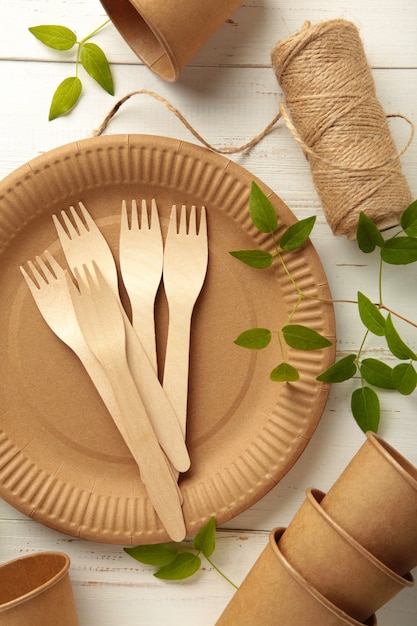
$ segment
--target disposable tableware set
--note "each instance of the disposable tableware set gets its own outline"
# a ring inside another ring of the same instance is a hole
[[[208,261],[208,248],[206,214],[204,207],[198,215],[194,205],[189,212],[183,205],[178,216],[176,206],[172,207],[165,245],[162,235],[156,202],[152,200],[150,217],[147,204],[143,199],[140,214],[134,200],[129,214],[126,202],[122,202],[119,256],[121,275],[132,307],[132,322],[128,317],[120,299],[117,266],[109,245],[84,205],[79,203],[80,214],[71,206],[69,214],[62,210],[61,222],[55,214],[53,220],[70,272],[62,267],[48,250],[21,270],[42,316],[53,331],[79,358],[103,400],[139,468],[140,476],[152,505],[171,539],[181,542],[186,533],[178,475],[189,470],[190,460],[185,440],[190,336],[192,311],[205,279]],[[169,308],[169,327],[162,385],[157,375],[156,338],[154,316],[155,299],[162,277]]]

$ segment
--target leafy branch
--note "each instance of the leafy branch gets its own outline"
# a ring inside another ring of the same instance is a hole
[[[159,568],[154,574],[155,577],[166,580],[182,580],[190,577],[196,573],[201,567],[202,563],[200,555],[202,553],[210,565],[230,584],[237,590],[237,586],[211,561],[211,556],[215,550],[216,534],[215,518],[211,517],[195,536],[192,545],[195,551],[190,551],[187,543],[183,544],[164,543],[160,544],[144,545],[140,545],[123,549],[130,556],[141,563],[155,566]]]
[[[107,20],[103,24],[79,41],[74,31],[64,26],[58,25],[43,25],[30,27],[29,31],[46,46],[59,51],[67,51],[76,47],[75,68],[75,75],[65,78],[59,85],[54,93],[49,112],[49,121],[68,113],[73,109],[78,102],[82,92],[82,83],[79,77],[79,65],[110,95],[114,95],[114,89],[112,76],[109,63],[104,51],[96,44],[89,41],[111,21]]]
[[[254,225],[260,232],[270,234],[272,238],[274,249],[273,253],[258,249],[231,251],[231,255],[251,267],[257,269],[267,269],[275,262],[279,262],[293,285],[298,297],[296,302],[284,326],[273,331],[266,328],[252,328],[241,333],[235,340],[235,344],[244,348],[260,350],[266,348],[270,343],[274,335],[278,338],[281,360],[270,374],[270,380],[277,382],[293,382],[299,380],[299,371],[285,359],[285,345],[300,350],[318,350],[331,346],[332,342],[312,329],[292,322],[301,303],[306,296],[293,277],[285,261],[285,253],[294,251],[302,247],[307,240],[313,228],[316,217],[314,216],[298,221],[287,228],[278,240],[277,238],[278,218],[271,202],[254,181],[251,187],[249,203],[249,210],[251,219]]]
[[[361,386],[352,392],[351,407],[354,418],[362,429],[377,431],[380,419],[380,401],[376,389],[394,390],[403,395],[411,395],[417,386],[417,374],[414,364],[417,359],[417,355],[401,337],[393,321],[393,315],[416,329],[416,324],[385,305],[383,299],[383,271],[384,263],[399,266],[406,265],[417,261],[417,201],[414,201],[402,214],[400,222],[401,229],[385,240],[371,219],[363,213],[359,216],[357,231],[357,243],[361,251],[368,254],[378,250],[380,255],[378,280],[379,302],[374,304],[363,292],[358,292],[358,299],[357,303],[360,319],[366,330],[358,353],[344,357],[319,376],[318,380],[329,382],[344,382],[359,373]],[[365,344],[371,334],[385,339],[389,353],[401,362],[392,367],[380,359],[361,357]]]
[[[356,305],[365,331],[360,347],[356,353],[346,355],[317,377],[318,382],[335,383],[347,381],[359,373],[360,387],[354,390],[351,397],[351,409],[355,420],[363,431],[372,430],[377,432],[380,420],[380,403],[377,389],[394,390],[405,396],[413,393],[417,385],[417,373],[414,365],[417,360],[417,355],[401,337],[393,321],[393,316],[417,329],[417,324],[385,305],[383,298],[383,263],[399,266],[417,262],[417,199],[406,209],[401,217],[401,229],[391,237],[385,239],[373,221],[362,212],[359,217],[357,231],[357,243],[361,251],[367,254],[379,250],[380,257],[378,278],[379,302],[374,304],[366,295],[359,291],[356,300],[324,300],[304,293],[291,274],[285,262],[285,253],[302,247],[310,235],[315,222],[315,217],[304,219],[292,225],[277,239],[278,218],[270,201],[256,184],[252,183],[249,205],[250,216],[255,227],[263,233],[270,233],[274,247],[274,253],[258,250],[242,250],[229,252],[233,256],[249,266],[258,269],[267,269],[278,260],[293,285],[297,296],[297,300],[284,327],[274,331],[264,328],[252,328],[241,333],[234,342],[238,345],[250,349],[264,349],[269,345],[274,334],[278,339],[281,361],[270,373],[271,380],[278,382],[292,382],[299,379],[299,371],[284,359],[284,344],[300,350],[316,350],[331,345],[330,341],[306,326],[294,324],[293,320],[302,301],[307,298],[323,302],[342,302]],[[370,334],[384,339],[389,352],[400,362],[392,367],[379,358],[362,358],[365,346]]]

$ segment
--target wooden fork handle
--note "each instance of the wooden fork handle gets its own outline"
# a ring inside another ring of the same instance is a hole
[[[125,326],[128,364],[138,391],[141,397],[158,440],[175,469],[180,472],[186,472],[190,466],[190,460],[184,439],[182,428],[173,407],[161,385],[141,343],[138,338],[123,308],[121,306]]]
[[[186,436],[186,428],[188,395],[188,387],[190,348],[190,343],[191,321],[192,311],[181,310],[180,313],[176,312],[172,306],[169,316],[169,323],[163,380],[163,387],[174,409],[181,426],[184,440]]]
[[[127,365],[119,363],[113,363],[105,368],[118,404],[122,432],[128,447],[139,468],[141,479],[145,486],[150,500],[164,527],[172,540],[177,541],[182,541],[186,533],[177,483],[173,475],[167,459],[160,446],[136,387]]]
[[[131,299],[132,313],[132,325],[145,351],[155,373],[157,374],[157,356],[156,347],[154,302],[141,302],[133,298]]]

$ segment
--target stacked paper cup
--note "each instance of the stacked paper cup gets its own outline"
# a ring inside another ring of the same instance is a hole
[[[412,586],[414,582],[410,570],[417,566],[417,469],[379,436],[370,431],[364,444],[326,495],[317,489],[308,489],[305,500],[287,528],[278,528],[271,531],[268,544],[217,622],[217,626],[290,626],[311,625],[330,626],[368,624],[377,624],[375,612],[404,588]]]

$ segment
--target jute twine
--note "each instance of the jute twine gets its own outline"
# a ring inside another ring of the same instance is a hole
[[[359,212],[364,210],[382,230],[398,224],[400,215],[412,200],[410,188],[401,171],[400,157],[411,143],[414,133],[414,125],[401,114],[386,116],[376,96],[375,87],[357,28],[352,23],[339,19],[312,26],[307,22],[300,32],[277,44],[272,52],[272,66],[286,96],[286,105],[280,103],[280,110],[263,130],[244,144],[236,147],[220,147],[211,145],[190,123],[179,110],[160,94],[146,89],[139,89],[126,94],[111,109],[93,136],[101,135],[122,105],[133,96],[142,95],[149,96],[161,103],[180,120],[196,139],[209,149],[220,154],[233,154],[247,152],[271,132],[281,117],[303,150],[310,164],[314,181],[328,221],[335,234],[355,238]],[[411,125],[411,136],[406,146],[398,153],[386,119],[390,117],[401,117]]]
[[[312,26],[308,23],[297,33],[277,44],[271,54],[273,68],[285,95],[286,105],[281,105],[281,112],[294,137],[300,144],[310,164],[315,186],[321,199],[327,219],[335,235],[345,235],[351,239],[355,237],[359,212],[364,211],[382,230],[398,224],[400,215],[412,200],[411,191],[401,170],[400,156],[411,142],[414,128],[407,146],[399,153],[394,143],[383,108],[377,98],[373,79],[356,25],[341,19],[335,19]]]
[[[112,119],[123,104],[129,100],[132,96],[141,95],[148,95],[161,103],[180,120],[183,125],[190,131],[192,135],[206,147],[214,152],[222,154],[234,154],[247,151],[261,141],[265,136],[269,134],[281,116],[281,112],[278,112],[267,126],[254,137],[244,144],[236,147],[216,147],[211,144],[197,131],[177,108],[161,95],[153,91],[145,89],[138,89],[127,94],[118,101],[109,112],[98,129],[93,132],[93,136],[98,136],[103,133]]]

